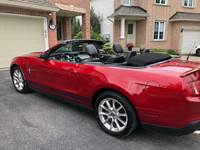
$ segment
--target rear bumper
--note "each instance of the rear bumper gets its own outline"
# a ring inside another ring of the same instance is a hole
[[[175,128],[163,126],[156,125],[144,123],[141,123],[141,124],[143,128],[157,131],[167,134],[176,135],[178,136],[185,135],[192,133],[197,130],[200,129],[200,120],[196,120],[196,121],[191,122],[180,128]]]

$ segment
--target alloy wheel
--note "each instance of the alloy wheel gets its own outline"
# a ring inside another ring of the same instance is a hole
[[[123,131],[126,127],[128,123],[128,116],[126,111],[124,107],[120,102],[113,98],[104,98],[100,103],[98,107],[98,113],[100,120],[105,127],[109,130],[113,132],[119,132]]]

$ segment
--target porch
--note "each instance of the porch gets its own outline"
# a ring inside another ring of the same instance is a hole
[[[139,45],[145,43],[146,25],[146,17],[150,16],[149,15],[143,8],[136,6],[126,6],[120,5],[122,6],[118,7],[115,11],[109,18],[113,18],[114,22],[114,42],[116,43],[120,43],[124,49],[127,43],[132,43],[137,47],[141,46]]]
[[[83,8],[76,7],[72,5],[63,4],[57,3],[54,4],[60,9],[57,13],[52,15],[53,21],[55,24],[56,22],[57,32],[57,41],[68,40],[72,39],[71,34],[71,17],[80,16],[81,16],[82,24],[82,29],[83,39],[89,39],[90,37],[90,20],[86,14],[88,14],[87,10]]]

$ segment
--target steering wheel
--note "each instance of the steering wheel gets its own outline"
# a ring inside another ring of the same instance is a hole
[[[67,59],[72,60],[70,59],[74,59],[74,56],[71,54],[67,52],[66,52],[61,55],[61,59],[66,59],[66,56],[65,58],[64,56],[67,55],[71,58],[69,58],[67,56]]]

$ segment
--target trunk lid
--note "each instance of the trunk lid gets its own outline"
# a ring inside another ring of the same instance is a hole
[[[172,60],[159,64],[152,66],[150,67],[155,68],[163,73],[166,72],[168,74],[177,75],[175,76],[183,77],[187,76],[191,74],[196,74],[194,75],[198,78],[196,79],[200,79],[200,62],[191,61],[187,61],[178,59],[172,59]]]

